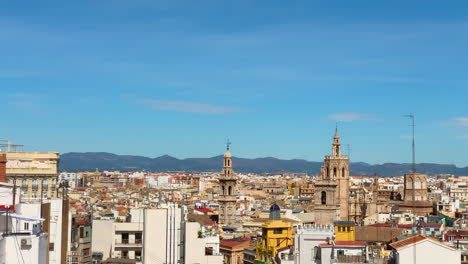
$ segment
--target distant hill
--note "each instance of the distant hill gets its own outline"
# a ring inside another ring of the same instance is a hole
[[[150,158],[141,156],[119,155],[102,152],[97,152],[79,153],[73,152],[61,154],[60,169],[63,171],[92,171],[97,168],[100,170],[109,170],[132,171],[144,170],[156,172],[171,171],[190,171],[195,172],[206,171],[221,171],[223,157],[222,155],[209,158],[197,158],[179,159],[166,155],[155,158]],[[322,162],[307,161],[299,159],[287,160],[283,160],[271,157],[250,159],[233,157],[234,170],[240,172],[265,173],[296,172],[306,172],[312,174],[319,174]],[[362,162],[351,163],[351,175],[372,175],[376,173],[383,177],[399,176],[411,171],[411,164],[384,163],[386,164],[373,165]],[[468,175],[468,167],[459,168],[454,165],[436,164],[423,163],[417,165],[418,172],[425,173],[430,175],[443,173],[459,175]]]

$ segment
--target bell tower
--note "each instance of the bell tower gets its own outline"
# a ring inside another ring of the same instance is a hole
[[[325,156],[319,179],[315,182],[315,200],[316,222],[318,224],[330,224],[337,220],[348,220],[349,194],[349,157],[342,155],[341,151],[340,136],[336,127],[332,145],[332,152],[330,156]]]
[[[232,156],[230,152],[230,143],[228,139],[226,151],[224,155],[223,168],[220,174],[219,182],[221,193],[220,193],[218,201],[220,205],[219,217],[219,221],[221,225],[226,226],[233,226],[235,223],[236,203],[237,199],[237,178],[233,170],[232,163]]]

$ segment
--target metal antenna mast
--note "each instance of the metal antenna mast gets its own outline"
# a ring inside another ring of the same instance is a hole
[[[411,118],[412,122],[411,126],[412,128],[412,173],[416,173],[416,169],[415,152],[415,117],[413,113],[412,113],[408,115],[403,116]]]

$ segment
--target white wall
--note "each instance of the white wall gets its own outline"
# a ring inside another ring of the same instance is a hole
[[[113,224],[113,220],[93,220],[92,225],[92,252],[101,252],[103,255],[103,259],[106,259],[110,257],[114,235]]]
[[[185,208],[180,208],[176,205],[167,205],[157,209],[146,209],[144,213],[143,250],[143,259],[145,264],[159,264],[157,263],[176,264],[180,260],[181,242],[181,224],[185,217]]]
[[[295,239],[295,252],[297,257],[295,259],[295,264],[305,264],[314,263],[315,257],[314,252],[314,248],[320,244],[327,242],[327,238],[333,236],[333,227],[329,228],[313,227],[305,228],[296,230]]]
[[[426,239],[416,244],[416,248],[413,246],[409,246],[398,250],[398,259],[400,264],[410,263],[419,264],[443,263],[450,264],[461,264],[461,256],[460,252],[454,249],[453,250],[437,244],[438,243]],[[416,255],[416,262],[414,262],[414,255]]]
[[[47,245],[47,234],[43,234],[40,236],[8,236],[4,237],[0,236],[0,264],[20,263],[35,264],[46,264],[46,256],[48,248]],[[30,238],[32,246],[27,248],[21,247],[21,238]]]
[[[67,243],[67,241],[62,241],[62,200],[56,199],[50,201],[51,205],[50,216],[50,227],[49,238],[50,236],[49,242],[54,244],[54,250],[49,252],[49,264],[60,264],[61,259],[61,255],[62,243]],[[66,252],[63,253],[66,254]]]

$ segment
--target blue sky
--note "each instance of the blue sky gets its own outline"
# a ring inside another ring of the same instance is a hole
[[[336,120],[338,122],[343,145],[350,145],[352,160],[372,163],[409,162],[411,157],[409,120],[401,116],[414,111],[416,116],[417,161],[468,165],[468,3],[464,1],[336,1],[332,4],[328,1],[166,1],[111,1],[1,1],[0,8],[0,81],[2,122],[0,136],[26,146],[26,150],[70,152],[101,151],[154,157],[165,154],[180,157],[208,157],[223,153],[226,138],[231,138],[233,155],[243,157],[299,158],[318,161],[329,152]]]

